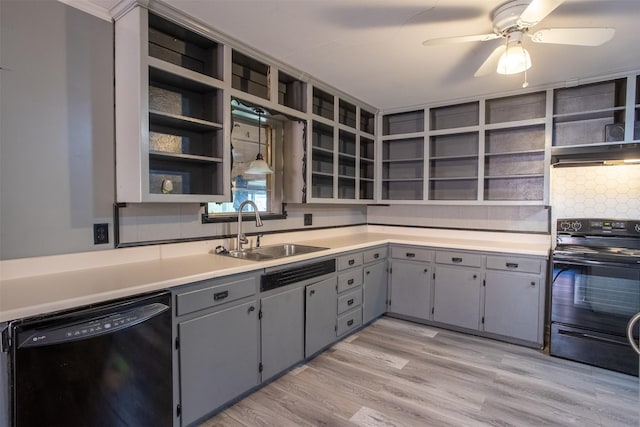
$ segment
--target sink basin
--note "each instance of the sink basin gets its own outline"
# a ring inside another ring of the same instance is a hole
[[[237,258],[256,261],[282,258],[324,250],[328,248],[304,245],[292,244],[281,244],[279,245],[267,246],[258,248],[242,250],[241,251],[235,250],[230,251],[225,255]]]

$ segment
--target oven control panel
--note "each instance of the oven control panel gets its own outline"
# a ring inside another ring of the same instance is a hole
[[[640,236],[640,220],[624,220],[602,219],[557,219],[557,229],[558,233],[562,233],[578,235],[589,235],[596,236],[600,235],[629,236]]]

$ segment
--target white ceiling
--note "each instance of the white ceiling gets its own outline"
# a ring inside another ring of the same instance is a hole
[[[491,12],[506,0],[163,0],[167,3],[217,30],[382,110],[520,90],[524,75],[504,76],[495,73],[482,77],[472,77],[475,71],[503,40],[425,47],[420,42],[430,38],[487,33],[492,31]],[[534,44],[526,38],[524,44],[531,54],[533,65],[528,74],[530,88],[640,69],[640,0],[567,0],[534,29],[554,27],[612,27],[616,29],[614,39],[599,47]],[[115,0],[90,0],[107,9]]]

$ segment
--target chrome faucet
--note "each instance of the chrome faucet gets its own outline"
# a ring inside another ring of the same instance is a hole
[[[239,205],[238,212],[237,228],[236,251],[242,251],[242,245],[248,243],[248,239],[246,237],[242,232],[242,210],[246,204],[251,205],[254,209],[255,215],[256,227],[262,227],[263,223],[260,217],[259,211],[257,205],[253,201],[249,200],[245,200]]]

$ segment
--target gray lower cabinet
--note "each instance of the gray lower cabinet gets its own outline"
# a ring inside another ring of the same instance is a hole
[[[336,340],[336,315],[337,293],[337,278],[333,277],[328,279],[306,286],[305,291],[306,308],[305,309],[305,357],[310,357]]]
[[[432,266],[430,263],[399,260],[393,259],[391,266],[391,273],[390,278],[391,282],[390,295],[389,312],[393,313],[425,320],[429,320],[432,307]]]
[[[542,311],[540,306],[541,278],[535,275],[525,275],[502,272],[486,272],[485,284],[484,331],[532,342],[539,342],[540,328],[540,316]]]
[[[183,427],[189,425],[231,400],[259,384],[260,378],[258,369],[260,356],[258,347],[259,339],[258,300],[250,301],[185,321],[178,324],[178,334],[180,345],[179,361],[180,373],[181,418]]]
[[[433,320],[445,324],[471,329],[478,330],[480,323],[481,292],[482,284],[479,271],[467,268],[437,265],[435,269],[434,292],[434,301]]]
[[[364,267],[363,294],[363,323],[367,323],[387,312],[387,285],[388,281],[387,274],[387,261],[381,261]]]
[[[262,381],[266,381],[304,359],[304,288],[300,287],[266,297],[261,299],[261,335]]]

